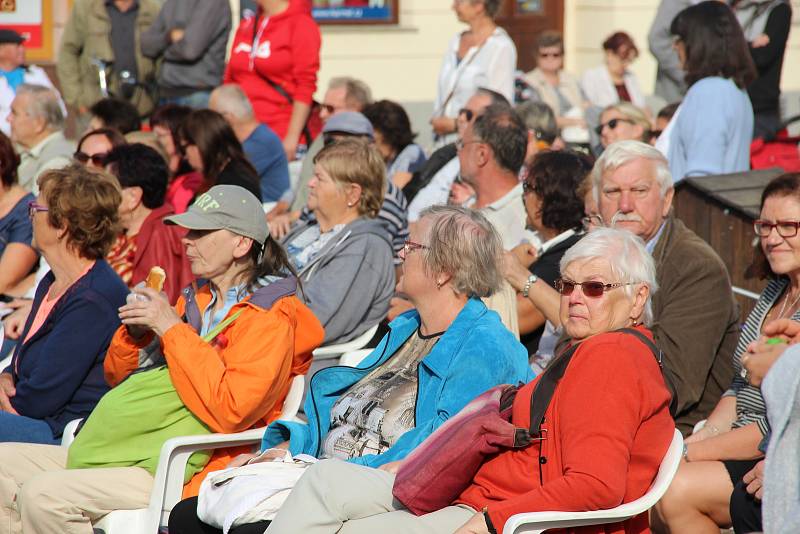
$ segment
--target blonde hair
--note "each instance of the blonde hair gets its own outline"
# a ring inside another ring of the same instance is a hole
[[[340,184],[358,184],[361,188],[361,195],[358,207],[359,214],[371,218],[377,217],[382,205],[387,188],[386,167],[382,157],[375,146],[367,140],[351,137],[341,139],[323,148],[314,159],[314,163],[320,165],[331,177],[334,181]]]
[[[607,106],[601,113],[601,118],[607,111],[615,111],[620,114],[626,119],[642,127],[643,131],[640,141],[646,142],[650,139],[652,126],[650,121],[642,109],[628,102],[621,102]]]

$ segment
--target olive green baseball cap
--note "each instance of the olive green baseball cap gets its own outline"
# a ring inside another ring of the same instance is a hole
[[[164,223],[177,225],[192,230],[213,230],[226,229],[235,234],[251,238],[260,244],[264,244],[270,234],[262,204],[257,197],[243,187],[232,185],[217,185],[197,197],[195,201],[185,213],[169,216],[164,219]]]

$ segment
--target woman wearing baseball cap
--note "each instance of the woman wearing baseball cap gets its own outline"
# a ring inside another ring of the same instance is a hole
[[[33,453],[23,444],[10,444],[2,450],[3,464],[14,467],[0,472],[0,485],[14,483],[18,489],[15,498],[27,508],[10,532],[27,531],[32,524],[57,533],[75,526],[75,510],[80,510],[87,525],[114,509],[147,508],[161,445],[165,439],[189,433],[236,432],[269,423],[278,416],[293,377],[305,373],[311,361],[311,351],[323,341],[323,329],[310,310],[295,295],[297,283],[284,250],[270,238],[261,203],[253,194],[238,186],[220,185],[199,196],[187,212],[164,219],[189,230],[183,240],[193,273],[201,283],[185,288],[174,309],[163,292],[139,286],[118,313],[123,325],[116,331],[105,359],[105,377],[113,389],[102,398],[69,448],[42,446]],[[195,495],[206,472],[223,468],[240,450],[234,448],[192,457],[187,468],[185,494]],[[178,408],[162,417],[161,401],[132,387],[131,383],[151,385],[153,379],[167,385]],[[44,476],[60,489],[55,499],[42,497],[31,480]],[[177,423],[170,424],[177,411],[185,413]],[[120,398],[119,391],[127,391],[127,397]]]

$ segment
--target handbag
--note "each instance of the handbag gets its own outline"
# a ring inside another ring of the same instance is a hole
[[[287,451],[282,451],[286,455],[268,462],[254,463],[209,473],[201,485],[198,496],[197,515],[201,521],[216,528],[222,529],[225,534],[233,527],[268,520],[272,520],[307,467],[318,460],[308,455],[293,456]]]
[[[511,422],[512,405],[521,386],[502,385],[492,388],[469,403],[455,416],[447,421],[405,458],[398,471],[393,486],[393,496],[415,515],[423,515],[449,506],[469,486],[480,467],[489,457],[508,450],[525,448],[534,442],[546,439],[546,431],[541,429],[545,414],[557,386],[580,343],[568,347],[556,357],[540,376],[531,397],[530,424],[528,428],[515,427]],[[661,366],[661,351],[645,336],[635,330],[626,328],[617,331],[633,335],[649,348]]]

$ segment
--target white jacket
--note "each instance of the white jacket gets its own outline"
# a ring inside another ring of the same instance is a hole
[[[481,47],[471,47],[460,61],[456,60],[461,37],[460,33],[453,37],[448,46],[439,74],[436,99],[434,105],[434,117],[442,116],[456,118],[460,109],[464,107],[467,101],[481,87],[491,89],[504,95],[509,101],[513,103],[514,89],[514,77],[517,61],[517,52],[513,42],[505,30],[498,27]],[[454,133],[441,140],[440,146],[456,140]]]
[[[15,97],[15,92],[8,83],[5,77],[0,77],[0,129],[6,136],[10,135],[10,127],[7,118],[11,110],[11,105]],[[25,67],[23,82],[26,84],[33,84],[45,86],[56,89],[43,69],[34,65]],[[61,102],[62,112],[66,115],[66,109],[62,100]]]
[[[586,96],[593,106],[604,108],[619,102],[619,97],[605,64],[588,70],[583,75],[581,81],[581,86]],[[646,105],[645,98],[641,90],[636,76],[630,71],[626,70],[623,79],[626,88],[631,98],[631,103],[640,108],[645,109]]]

